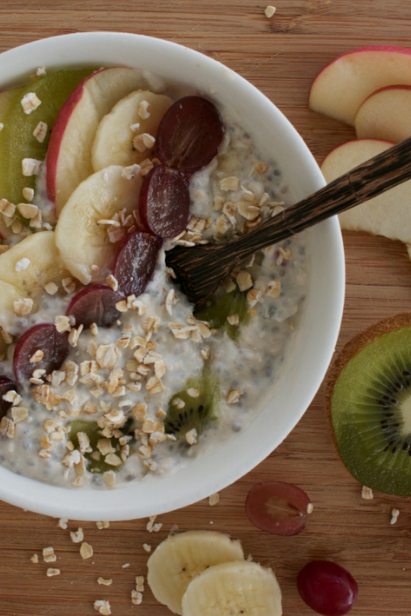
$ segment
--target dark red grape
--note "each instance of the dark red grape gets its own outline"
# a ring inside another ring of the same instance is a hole
[[[76,321],[76,325],[83,324],[84,328],[89,328],[92,323],[96,323],[100,327],[109,327],[120,317],[120,313],[116,308],[116,303],[122,300],[122,296],[115,292],[110,288],[104,285],[91,285],[80,290],[72,299],[66,311],[66,316],[74,316]]]
[[[356,582],[349,572],[338,564],[329,561],[323,560],[321,561],[313,561],[307,564],[300,572],[297,579],[297,584],[300,595],[307,605],[315,611],[325,616],[342,616],[348,613],[357,599],[358,591],[358,586]]]
[[[162,244],[161,239],[147,233],[140,232],[136,232],[127,236],[122,242],[117,253],[114,264],[114,275],[118,282],[118,291],[126,297],[133,295],[137,296],[144,292],[146,286],[152,277],[157,261],[157,256]]]
[[[302,490],[294,485],[278,481],[266,481],[253,486],[249,492],[245,503],[246,513],[251,522],[258,528],[270,533],[285,536],[296,535],[305,528],[307,512],[307,508],[310,503],[308,495]]]
[[[155,147],[155,154],[163,164],[176,168],[186,173],[193,173],[205,166],[216,156],[224,134],[224,126],[219,112],[213,104],[204,98],[196,96],[187,96],[177,101],[170,107],[161,120],[156,136]]]
[[[0,419],[5,416],[8,410],[12,405],[12,403],[2,399],[4,394],[5,395],[8,391],[12,390],[17,391],[18,386],[14,381],[9,378],[5,376],[0,376]]]
[[[189,218],[190,198],[187,178],[183,173],[163,165],[158,165],[145,177],[140,191],[139,214],[141,222],[147,231],[161,238],[173,238],[186,229]]]
[[[62,365],[67,357],[70,349],[67,332],[59,333],[53,323],[42,323],[33,326],[23,334],[17,343],[14,352],[13,362],[15,375],[18,383],[30,378],[35,369],[44,369],[48,375],[54,370],[58,370]],[[41,350],[43,354],[41,361],[32,364],[30,360],[37,350]]]

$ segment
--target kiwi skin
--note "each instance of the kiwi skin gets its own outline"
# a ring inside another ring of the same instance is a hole
[[[348,341],[336,357],[332,364],[325,382],[325,393],[324,393],[328,422],[333,442],[340,458],[344,465],[351,474],[353,474],[346,464],[339,449],[333,425],[332,416],[332,397],[336,383],[342,372],[349,362],[362,351],[365,347],[385,334],[411,325],[411,313],[402,313],[380,320],[356,335]],[[411,496],[411,493],[405,492],[401,493],[398,491],[384,490],[385,493],[395,494],[399,496]],[[375,490],[382,491],[378,487],[374,487]],[[374,488],[370,484],[368,487]]]

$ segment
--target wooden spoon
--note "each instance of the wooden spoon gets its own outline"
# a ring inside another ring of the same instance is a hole
[[[259,250],[292,236],[311,226],[372,198],[397,185],[411,178],[411,137],[360,165],[308,197],[286,209],[247,234],[224,244],[210,244],[187,248],[177,246],[166,253],[166,263],[175,273],[177,282],[190,301],[197,307],[202,307],[231,271],[243,261]]]

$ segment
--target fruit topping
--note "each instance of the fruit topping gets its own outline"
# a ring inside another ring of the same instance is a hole
[[[97,171],[113,164],[127,166],[140,163],[151,154],[159,123],[167,110],[173,103],[172,99],[164,95],[142,90],[132,92],[118,102],[108,114],[104,116],[98,127],[92,149],[92,161],[93,169]]]
[[[17,342],[14,352],[13,360],[14,372],[18,383],[22,383],[30,378],[35,369],[44,369],[48,375],[54,370],[58,370],[63,364],[69,353],[70,348],[67,333],[59,333],[53,323],[41,323],[33,326],[25,332]]]
[[[183,389],[171,398],[165,420],[165,432],[168,434],[173,434],[179,438],[185,438],[187,433],[194,434],[195,439],[214,421],[219,417],[220,390],[217,378],[211,372],[207,365],[205,366],[201,375],[197,377],[192,377],[187,380]],[[195,392],[195,396],[189,395]]]
[[[157,256],[162,244],[162,240],[147,233],[137,231],[129,235],[124,239],[119,248],[114,263],[114,276],[118,283],[118,291],[126,297],[134,294],[136,297],[144,291],[153,274],[157,261]]]
[[[151,170],[144,180],[140,194],[139,214],[143,225],[148,231],[161,238],[170,238],[175,237],[186,229],[189,218],[190,199],[189,190],[189,183],[187,177],[179,171],[163,165],[158,165]]]
[[[356,114],[354,121],[356,133],[358,138],[369,138],[385,140],[396,143],[401,141],[411,136],[411,86],[406,86],[392,85],[380,89],[372,93],[362,104]]]
[[[5,416],[7,412],[12,405],[12,402],[4,400],[3,397],[7,392],[12,391],[17,391],[18,386],[14,381],[9,378],[5,376],[0,376],[0,419]]]
[[[16,93],[0,121],[5,125],[0,134],[0,196],[7,199],[14,204],[22,202],[22,190],[26,187],[35,188],[35,175],[27,176],[22,174],[22,160],[27,158],[42,162],[45,158],[51,130],[58,114],[65,101],[81,80],[91,73],[93,68],[77,70],[59,70],[44,76],[32,82],[28,85],[11,91]],[[34,93],[40,104],[34,105],[30,113],[26,113],[22,104],[23,98]],[[44,137],[36,138],[33,134],[40,121],[47,125]]]
[[[148,583],[156,599],[167,606],[173,613],[182,614],[182,599],[192,579],[211,566],[220,563],[235,561],[243,561],[244,557],[241,542],[230,539],[227,535],[218,532],[208,531],[190,531],[171,536],[158,545],[148,561]]]
[[[76,325],[82,324],[87,329],[94,323],[99,326],[104,327],[109,327],[120,317],[120,313],[116,307],[116,303],[120,301],[122,297],[107,286],[101,285],[90,285],[80,290],[72,299],[67,309],[66,316],[75,316]]]
[[[358,587],[356,582],[349,572],[338,564],[324,560],[309,562],[300,572],[297,579],[297,585],[300,595],[307,605],[315,611],[325,616],[343,616],[348,613],[357,599],[358,591]]]
[[[282,616],[282,600],[281,591],[277,580],[272,570],[250,561],[233,561],[211,566],[194,578],[188,587],[182,601],[183,611],[183,616],[241,616]]]
[[[155,154],[163,164],[173,167],[187,173],[193,173],[210,163],[217,154],[224,135],[223,123],[219,112],[213,104],[204,98],[196,96],[187,96],[175,102],[165,114],[159,126],[155,144]]]
[[[247,300],[246,293],[242,292],[237,289],[228,294],[224,289],[220,289],[205,306],[195,313],[196,319],[207,321],[212,328],[218,329],[224,326],[229,337],[233,340],[237,340],[240,335],[240,323],[247,324],[250,318],[248,311],[250,306]],[[230,324],[230,317],[238,316],[238,323]]]
[[[326,399],[338,451],[346,467],[357,480],[371,489],[400,496],[411,496],[411,314],[406,313],[380,321],[356,336],[345,345],[332,367],[326,390]]]
[[[247,496],[245,505],[247,517],[257,528],[273,534],[287,536],[295,535],[304,530],[306,523],[307,509],[311,502],[307,494],[297,486],[279,481],[267,481],[256,484],[252,487]]]

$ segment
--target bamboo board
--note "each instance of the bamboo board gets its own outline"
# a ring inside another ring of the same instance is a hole
[[[77,545],[71,542],[68,532],[57,528],[55,520],[19,510],[0,502],[0,616],[92,616],[94,599],[109,599],[113,615],[166,616],[169,612],[146,589],[142,606],[132,606],[130,597],[135,575],[145,575],[147,556],[142,547],[144,542],[156,546],[176,523],[180,530],[212,528],[230,533],[243,541],[244,549],[256,560],[275,569],[283,590],[284,616],[309,616],[314,613],[304,605],[296,590],[296,574],[308,560],[325,557],[346,566],[359,582],[359,597],[352,616],[407,616],[411,615],[410,568],[411,503],[399,498],[376,495],[373,501],[361,500],[360,487],[342,465],[331,443],[321,389],[301,422],[281,446],[254,471],[221,493],[221,502],[211,509],[206,501],[159,518],[164,525],[158,534],[145,531],[146,519],[114,524],[107,530],[98,530],[93,523],[82,523],[86,539],[94,548],[94,557],[82,562]],[[221,61],[251,81],[275,102],[301,133],[319,162],[331,148],[355,136],[352,129],[308,111],[307,100],[310,84],[321,67],[338,54],[359,46],[382,44],[410,46],[411,13],[405,0],[274,0],[278,11],[270,21],[264,17],[265,4],[258,0],[122,0],[63,1],[59,0],[0,0],[0,51],[43,37],[72,32],[95,30],[127,31],[165,38],[189,46]],[[411,309],[411,264],[401,244],[363,234],[348,233],[344,236],[347,267],[346,304],[338,348],[358,331],[380,318]],[[248,522],[244,510],[245,495],[255,482],[271,478],[294,482],[307,491],[315,507],[305,532],[293,538],[274,537],[257,530]],[[47,563],[31,564],[30,557],[49,545],[54,547],[61,576],[48,578],[45,574]],[[395,506],[401,511],[397,524],[390,526],[390,511]],[[98,586],[97,577],[114,578],[111,587]],[[70,520],[69,529],[74,530],[80,525]]]

